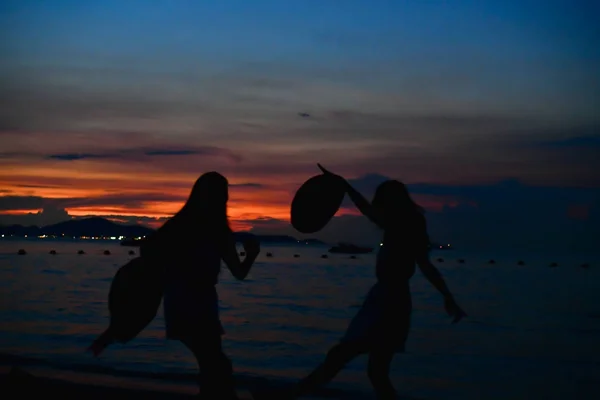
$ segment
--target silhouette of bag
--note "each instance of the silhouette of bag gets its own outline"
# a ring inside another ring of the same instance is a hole
[[[114,342],[126,343],[136,337],[155,317],[163,295],[163,289],[164,273],[159,263],[145,261],[142,257],[137,257],[118,269],[112,281],[108,298],[108,306],[110,314],[110,324],[107,330],[96,339],[90,348],[97,357],[107,345]]]
[[[296,230],[305,234],[318,232],[329,222],[339,209],[346,193],[344,182],[338,177],[324,174],[320,174],[309,179],[297,190],[291,205],[291,223]]]

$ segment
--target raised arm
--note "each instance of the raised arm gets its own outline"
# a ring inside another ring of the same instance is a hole
[[[370,203],[366,200],[362,194],[355,189],[345,180],[346,188],[347,192],[350,198],[362,214],[374,223],[381,229],[385,229],[385,220]]]
[[[238,255],[234,237],[232,233],[229,233],[226,238],[225,245],[224,243],[222,258],[234,277],[239,280],[244,280],[250,270],[260,251],[260,245],[257,239],[249,239],[243,243],[246,251],[246,255],[243,261],[241,261]]]
[[[345,188],[350,198],[362,214],[382,229],[384,229],[384,224],[385,222],[383,218],[371,204],[366,200],[362,194],[355,189],[342,177],[338,175],[332,173],[323,167],[319,163],[318,166],[322,171],[325,174],[331,175],[336,177],[344,182]]]

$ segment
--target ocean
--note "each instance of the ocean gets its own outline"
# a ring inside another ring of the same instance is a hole
[[[513,252],[509,249],[483,252],[458,250],[432,251],[432,258],[468,317],[454,325],[444,312],[442,298],[417,270],[411,282],[414,309],[406,353],[395,356],[391,375],[398,392],[411,399],[600,399],[600,256],[596,254],[562,254],[553,248],[544,253]],[[4,368],[14,364],[50,376],[60,376],[114,384],[162,385],[179,391],[194,391],[195,360],[179,342],[165,341],[162,308],[151,325],[129,344],[110,346],[97,360],[84,350],[108,325],[107,296],[111,280],[118,268],[135,256],[127,253],[138,248],[123,247],[113,241],[81,241],[25,239],[0,239],[0,269],[1,301],[0,362]],[[322,361],[328,349],[340,338],[374,281],[374,254],[360,255],[355,259],[336,253],[323,260],[328,247],[312,245],[281,246],[266,245],[245,282],[236,281],[224,267],[218,287],[222,321],[225,329],[224,348],[233,361],[235,373],[242,377],[288,382],[301,378]],[[366,372],[366,356],[355,359],[330,385],[359,398],[373,398]],[[20,247],[27,251],[27,255],[16,255]]]

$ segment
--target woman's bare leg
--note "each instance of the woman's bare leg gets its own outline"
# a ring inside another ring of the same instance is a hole
[[[212,400],[238,400],[235,387],[233,376],[232,364],[228,357],[223,353],[221,345],[221,338],[218,336],[209,341],[204,338],[196,340],[189,340],[182,341],[192,352],[197,360],[200,372],[199,377],[201,399]]]
[[[389,400],[396,399],[396,392],[389,378],[390,366],[392,360],[394,356],[394,352],[386,349],[387,350],[374,350],[370,352],[368,363],[368,376],[374,388],[377,398],[381,400]]]
[[[292,397],[295,398],[311,392],[318,388],[328,384],[343,368],[346,364],[357,356],[367,351],[364,346],[359,344],[344,343],[340,343],[331,348],[328,353],[324,362],[318,366],[315,370],[297,384],[292,393]]]

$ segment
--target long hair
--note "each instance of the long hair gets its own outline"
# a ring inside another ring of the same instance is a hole
[[[204,174],[197,179],[185,204],[175,215],[156,231],[154,237],[160,242],[169,242],[173,239],[181,240],[187,237],[196,237],[200,236],[218,238],[222,235],[231,232],[227,216],[228,182],[224,176],[213,171]]]
[[[402,182],[395,180],[388,180],[378,185],[372,202],[372,206],[379,210],[383,214],[386,219],[390,220],[399,221],[411,217],[424,214],[424,209],[413,200],[406,186]]]

